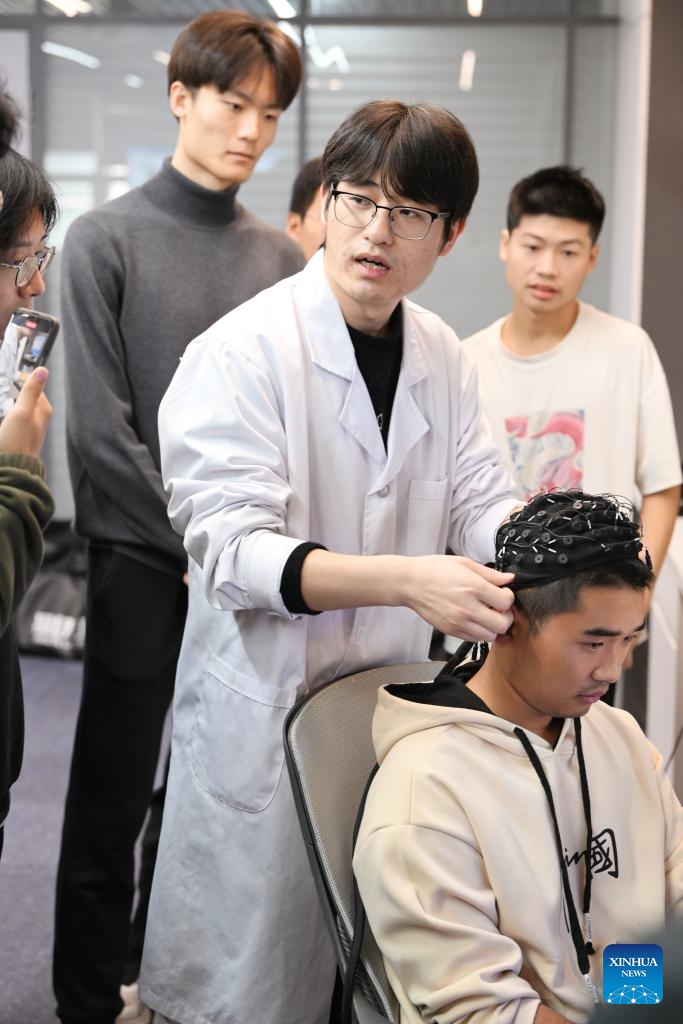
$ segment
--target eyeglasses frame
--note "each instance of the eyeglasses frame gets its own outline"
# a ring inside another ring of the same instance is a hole
[[[28,255],[17,261],[10,263],[0,261],[0,267],[16,270],[15,285],[17,288],[24,287],[31,281],[36,272],[40,272],[42,276],[47,270],[55,254],[56,250],[56,246],[45,246],[39,253],[35,253]],[[21,282],[19,280],[23,267],[31,260],[35,262],[35,268],[26,279]]]
[[[417,241],[424,240],[429,234],[435,220],[446,219],[452,216],[452,212],[443,212],[437,213],[417,207],[400,204],[393,206],[378,204],[366,196],[344,190],[331,189],[330,194],[334,202],[334,209],[335,217],[341,224],[345,223],[338,218],[336,201],[339,196],[346,195],[361,199],[375,207],[375,211],[365,225],[358,225],[358,227],[367,227],[374,219],[379,209],[388,211],[389,228],[395,236],[410,241]],[[394,229],[392,215],[395,210],[408,210],[427,215],[431,218],[430,224],[424,235],[414,238],[401,235]],[[355,225],[344,225],[352,228]]]

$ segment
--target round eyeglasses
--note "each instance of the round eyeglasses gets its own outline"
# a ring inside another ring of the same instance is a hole
[[[379,209],[387,210],[389,214],[389,223],[392,233],[401,238],[412,240],[422,240],[427,236],[434,221],[451,217],[451,212],[434,213],[423,209],[406,206],[385,206],[378,204],[366,197],[352,193],[333,189],[331,193],[333,199],[335,217],[342,225],[359,228],[367,227],[375,217]]]
[[[16,270],[15,284],[17,288],[25,287],[31,280],[36,272],[40,271],[41,275],[45,275],[51,261],[55,254],[56,250],[54,246],[49,246],[34,254],[29,255],[17,261],[10,263],[4,262],[0,262],[0,267],[4,267]]]

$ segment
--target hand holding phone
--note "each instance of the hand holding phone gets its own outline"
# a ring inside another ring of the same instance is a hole
[[[59,330],[59,321],[51,315],[26,308],[19,308],[14,311],[7,326],[0,350],[0,416],[5,414],[16,399],[26,378],[32,371],[46,362]]]

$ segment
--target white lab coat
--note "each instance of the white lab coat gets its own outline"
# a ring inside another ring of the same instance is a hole
[[[479,417],[476,380],[454,334],[439,318],[408,301],[403,302],[404,348],[386,450],[339,306],[327,284],[321,252],[299,274],[276,285],[225,316],[189,346],[159,410],[162,470],[170,497],[169,514],[190,555],[190,607],[177,676],[171,769],[147,931],[140,991],[152,1007],[185,1024],[326,1024],[334,966],[297,822],[283,759],[281,732],[286,712],[304,693],[323,682],[366,666],[426,658],[432,628],[407,608],[366,608],[295,617],[286,610],[279,592],[282,568],[300,541],[315,540],[335,551],[357,554],[443,552],[448,545],[481,561],[491,560],[495,528],[517,502],[486,424]]]

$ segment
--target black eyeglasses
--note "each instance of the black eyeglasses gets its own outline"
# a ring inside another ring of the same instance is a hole
[[[388,210],[390,228],[393,234],[404,239],[415,240],[424,239],[428,234],[434,221],[451,217],[451,212],[434,213],[423,209],[406,206],[382,206],[364,196],[334,189],[330,192],[334,201],[334,211],[336,219],[347,227],[367,227],[377,214],[378,209]]]
[[[29,255],[17,261],[10,263],[4,262],[0,262],[0,266],[16,270],[15,286],[19,288],[26,286],[31,280],[36,272],[40,271],[44,276],[55,253],[55,247],[49,246],[34,254]]]

